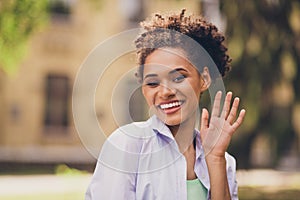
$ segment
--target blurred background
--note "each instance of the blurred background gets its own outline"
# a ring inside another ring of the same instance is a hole
[[[245,122],[234,137],[228,151],[237,158],[238,176],[240,199],[299,199],[300,191],[300,6],[299,0],[223,0],[55,0],[0,0],[0,199],[74,199],[84,199],[84,193],[90,180],[96,161],[82,144],[74,126],[72,115],[72,89],[76,74],[84,60],[95,46],[117,33],[139,26],[139,22],[155,12],[175,11],[180,12],[182,8],[186,8],[188,13],[201,14],[216,25],[225,33],[230,54],[233,60],[231,72],[224,79],[226,90],[231,90],[242,99],[242,106],[248,110]],[[107,79],[98,80],[100,85],[104,83],[107,87],[101,87],[96,92],[96,114],[105,133],[109,134],[119,125],[115,121],[109,104],[115,81],[119,80],[123,72],[136,66],[134,54],[129,54],[116,59],[105,73]],[[138,90],[130,107],[134,119],[142,119],[147,109],[144,105],[134,103],[143,99]],[[130,88],[133,80],[128,80],[123,86],[122,90],[126,95],[126,88]],[[128,116],[120,116],[122,123],[126,123]],[[117,104],[123,105],[122,98],[115,97],[120,100]]]

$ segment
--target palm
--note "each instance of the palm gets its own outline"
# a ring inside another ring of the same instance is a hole
[[[230,105],[232,97],[232,93],[228,92],[226,96],[224,106],[220,115],[220,105],[222,93],[218,92],[216,95],[212,111],[211,119],[209,121],[209,114],[207,110],[203,109],[201,120],[201,126],[200,130],[201,134],[201,138],[203,142],[203,147],[206,155],[220,156],[224,156],[233,134],[243,121],[245,115],[245,111],[243,108],[240,112],[236,120],[236,115],[238,110],[239,102],[239,98],[235,98],[231,108]]]

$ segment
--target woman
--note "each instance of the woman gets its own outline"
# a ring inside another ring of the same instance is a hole
[[[145,30],[135,41],[140,66],[137,75],[142,85],[142,91],[153,115],[147,121],[134,123],[118,128],[107,140],[102,148],[92,181],[86,194],[86,199],[144,199],[181,199],[237,199],[237,185],[235,179],[235,159],[226,152],[233,134],[243,121],[245,114],[245,109],[241,110],[238,115],[239,97],[234,99],[231,107],[232,93],[228,92],[225,97],[224,105],[221,110],[221,102],[222,92],[216,92],[211,118],[207,109],[202,109],[200,131],[196,130],[198,110],[201,94],[207,90],[219,76],[224,76],[229,71],[231,58],[226,54],[227,49],[223,43],[225,37],[218,32],[217,28],[200,17],[192,16],[185,16],[185,9],[178,15],[156,15],[141,24]],[[217,68],[218,73],[206,62],[208,57]]]

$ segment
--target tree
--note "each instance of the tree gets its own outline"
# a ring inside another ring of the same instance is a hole
[[[233,58],[233,67],[227,84],[226,82],[227,89],[232,89],[237,95],[241,96],[243,105],[248,109],[246,119],[243,129],[234,142],[231,149],[240,161],[240,167],[251,167],[250,158],[251,147],[256,137],[263,134],[270,138],[272,151],[274,156],[269,167],[276,167],[281,157],[293,150],[299,151],[299,143],[294,141],[299,141],[295,124],[295,115],[300,116],[294,112],[300,106],[300,25],[299,21],[300,17],[300,5],[299,1],[293,1],[279,0],[275,1],[265,0],[254,0],[250,1],[236,0],[221,1],[221,11],[226,16],[227,22],[226,32],[228,40],[229,52]]]
[[[11,73],[15,71],[26,52],[27,42],[31,35],[44,24],[47,22],[48,16],[48,0],[2,0],[0,3],[0,53],[0,69],[4,70],[7,73]]]

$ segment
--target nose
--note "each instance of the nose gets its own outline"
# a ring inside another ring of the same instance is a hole
[[[176,94],[176,89],[171,87],[167,84],[161,84],[159,90],[159,96],[163,99],[169,99],[175,96]]]

